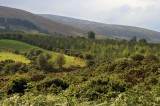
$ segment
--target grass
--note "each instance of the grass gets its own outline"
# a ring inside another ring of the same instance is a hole
[[[0,40],[0,50],[5,50],[3,51],[10,50],[17,50],[22,52],[26,52],[31,49],[35,47],[34,46],[21,42],[13,40]]]
[[[30,63],[30,60],[25,57],[22,55],[15,54],[8,52],[0,52],[0,61],[2,61],[11,59],[17,62],[19,62],[26,63],[26,64]]]
[[[66,61],[66,65],[65,63],[64,67],[76,66],[85,67],[86,65],[86,61],[82,59],[76,57],[65,55],[64,56]],[[52,52],[48,51],[50,52],[47,53],[52,54],[52,58],[51,61],[54,61],[59,54],[60,53]]]
[[[34,46],[23,42],[12,40],[0,40],[0,50],[3,51],[13,50],[17,50],[21,52],[26,52],[32,49],[33,48],[38,48],[43,51],[43,52],[48,53],[52,55],[52,59],[50,60],[54,61],[55,59],[59,54],[60,53],[50,51]],[[64,55],[64,56],[66,60],[66,65],[65,63],[64,67],[77,66],[83,67],[86,66],[86,61],[82,59],[71,56]],[[21,58],[25,58],[21,55],[13,55],[13,53],[7,53],[6,52],[7,56],[3,55],[6,53],[2,52],[1,51],[0,57],[1,55],[0,60],[3,60],[1,59],[2,57],[4,61],[5,57],[6,59],[10,58],[12,59],[17,56],[17,60],[19,57],[19,60],[21,60]],[[10,55],[12,56],[9,56]]]

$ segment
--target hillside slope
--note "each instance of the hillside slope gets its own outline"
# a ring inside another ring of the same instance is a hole
[[[54,21],[65,24],[70,25],[74,27],[77,27],[84,30],[91,30],[95,32],[97,33],[95,34],[109,36],[119,38],[124,38],[129,39],[135,36],[138,38],[145,38],[149,41],[159,42],[160,38],[160,32],[155,31],[142,28],[129,26],[117,25],[113,25],[100,23],[94,22],[83,20],[66,17],[53,15],[51,15],[41,14],[41,16],[45,17]]]
[[[50,51],[40,48],[36,46],[31,45],[26,43],[14,40],[0,40],[0,51],[2,51],[4,52],[0,52],[0,56],[2,55],[3,58],[0,58],[0,62],[1,60],[5,60],[5,58],[7,59],[11,57],[13,57],[13,59],[15,59],[14,57],[16,57],[15,54],[13,54],[10,56],[8,55],[12,53],[8,53],[8,50],[17,50],[21,52],[22,53],[28,52],[30,50],[34,48],[37,48],[41,50],[45,53],[51,54],[52,56],[51,61],[54,61],[55,59],[59,54],[60,53]],[[75,66],[79,66],[83,67],[86,66],[86,61],[82,59],[71,56],[64,55],[64,56],[66,60],[65,68],[66,67]],[[17,57],[19,56],[18,54]],[[7,53],[4,53],[5,52]],[[21,60],[21,57],[20,58]]]
[[[12,21],[11,19],[17,20],[15,19],[21,19],[21,21],[25,20],[26,21],[31,25],[29,26],[38,26],[36,27],[43,29],[41,30],[46,30],[50,33],[56,33],[54,32],[67,35],[78,35],[82,33],[80,32],[84,32],[83,31],[77,28],[75,28],[71,26],[56,22],[40,16],[23,10],[12,8],[1,6],[0,7],[0,18],[5,18],[5,22],[8,18],[9,19]],[[3,25],[0,24],[0,29],[3,28]],[[17,22],[11,22],[17,24],[19,23]],[[11,25],[7,23],[6,23],[9,27]],[[3,21],[3,19],[0,20]],[[23,24],[25,24],[24,21]],[[20,28],[22,25],[21,23],[21,25]],[[1,21],[0,23],[2,23]],[[18,27],[17,29],[19,29]]]
[[[142,28],[135,27],[129,26],[116,25],[112,25],[94,22],[82,20],[71,18],[53,15],[37,15],[23,10],[12,8],[1,6],[0,7],[0,32],[6,31],[7,32],[13,29],[13,30],[27,32],[33,32],[48,33],[48,32],[53,34],[56,33],[65,35],[78,36],[84,36],[86,32],[90,31],[91,30],[97,33],[95,34],[97,35],[104,36],[114,38],[122,38],[129,39],[135,36],[138,38],[144,38],[152,42],[159,42],[160,38],[160,32],[155,31]]]
[[[11,60],[15,60],[13,61],[25,63],[27,64],[30,63],[30,60],[25,57],[25,56],[18,54],[16,54],[8,52],[0,52],[0,61]]]

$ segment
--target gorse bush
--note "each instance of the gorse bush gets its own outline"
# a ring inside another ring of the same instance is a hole
[[[138,41],[135,37],[129,41],[124,40],[104,39],[91,39],[79,37],[71,37],[39,35],[4,33],[0,35],[0,39],[14,39],[22,42],[18,42],[11,40],[3,41],[0,44],[0,51],[5,51],[17,53],[29,59],[29,63],[17,62],[10,60],[6,60],[0,61],[0,105],[9,106],[52,106],[56,105],[73,106],[155,106],[160,106],[160,61],[159,63],[160,55],[160,44],[149,43],[142,39]],[[24,41],[26,50],[21,47],[14,47],[14,43],[22,44]],[[15,49],[8,50],[7,45]],[[35,46],[27,45],[26,42]],[[83,61],[86,65],[81,65]],[[60,53],[51,52],[53,51],[59,52]],[[20,51],[16,51],[17,48]]]
[[[32,49],[26,53],[25,54],[29,59],[33,60],[37,59],[35,58],[42,53],[43,53],[43,51],[39,49],[35,48]]]
[[[159,60],[156,56],[152,54],[149,54],[145,56],[145,61],[149,61],[147,62],[153,61],[158,62]]]
[[[135,61],[140,61],[144,59],[144,56],[140,54],[135,54],[130,57]]]
[[[24,94],[25,90],[26,88],[27,90],[27,80],[22,78],[20,78],[12,80],[8,86],[7,87],[7,94],[10,94],[8,95],[16,93],[20,93]]]
[[[16,73],[18,71],[27,72],[27,70],[28,72],[27,67],[25,63],[17,62],[13,62],[5,64],[3,68],[2,67],[3,72],[7,74],[12,73]]]
[[[67,89],[69,86],[69,84],[62,80],[58,79],[44,79],[43,81],[39,82],[36,86],[37,91],[39,91],[43,93],[47,93],[51,92],[55,94],[57,94],[61,92],[63,90]]]

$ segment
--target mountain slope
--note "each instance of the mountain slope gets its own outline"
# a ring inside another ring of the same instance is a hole
[[[88,21],[77,19],[67,17],[52,15],[41,14],[41,16],[45,17],[54,21],[65,24],[70,25],[74,27],[77,27],[84,30],[89,30],[87,31],[91,30],[95,32],[97,33],[95,34],[101,35],[110,36],[118,38],[124,38],[129,39],[135,36],[138,38],[145,38],[150,41],[158,42],[160,39],[160,32],[155,31],[142,28],[134,27],[130,26],[116,25],[112,25],[100,23]]]
[[[11,30],[15,31],[16,30],[25,32],[29,32],[52,33],[52,34],[57,33],[65,35],[80,36],[84,36],[84,34],[88,31],[94,31],[98,35],[117,38],[122,38],[129,39],[135,36],[138,38],[144,38],[148,40],[149,41],[155,42],[159,42],[160,38],[160,32],[150,30],[142,28],[127,26],[117,25],[113,25],[105,24],[94,22],[82,20],[71,18],[53,15],[37,15],[26,11],[8,7],[0,6],[0,32],[6,31],[6,32]]]
[[[4,17],[5,21],[6,22],[7,19],[12,21],[7,21],[8,23],[4,23],[7,24],[9,27],[12,26],[13,23],[16,24],[16,28],[18,29],[23,26],[24,28],[23,24],[27,25],[26,24],[26,23],[22,21],[27,21],[30,27],[31,25],[32,27],[30,28],[36,30],[36,29],[40,29],[44,31],[46,30],[50,33],[56,33],[54,32],[67,35],[81,34],[82,31],[83,33],[83,31],[77,28],[75,28],[71,26],[56,22],[40,16],[23,10],[12,8],[1,6],[0,7],[0,17],[2,22],[3,20]],[[0,29],[3,29],[4,27],[0,21]],[[17,23],[21,23],[20,22],[22,23],[18,26]],[[15,20],[17,20],[18,18],[18,22],[15,22]],[[32,28],[33,27],[34,25],[34,28]],[[10,24],[11,22],[12,24]]]

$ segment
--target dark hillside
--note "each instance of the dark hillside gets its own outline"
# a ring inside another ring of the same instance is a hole
[[[17,20],[22,20],[26,21],[30,23],[30,25],[36,26],[41,29],[44,30],[48,31],[50,33],[60,33],[64,35],[81,35],[81,34],[83,31],[77,28],[75,28],[71,26],[56,22],[57,21],[52,21],[43,17],[40,16],[23,10],[12,8],[1,6],[0,7],[0,17],[3,18],[10,20],[12,19]],[[11,24],[9,24],[5,23],[9,26],[13,25]],[[18,24],[15,20],[14,23]],[[3,28],[3,26],[0,27]],[[17,27],[16,27],[17,29],[19,28]],[[33,30],[35,29],[34,27]],[[18,26],[17,24],[16,26]]]

